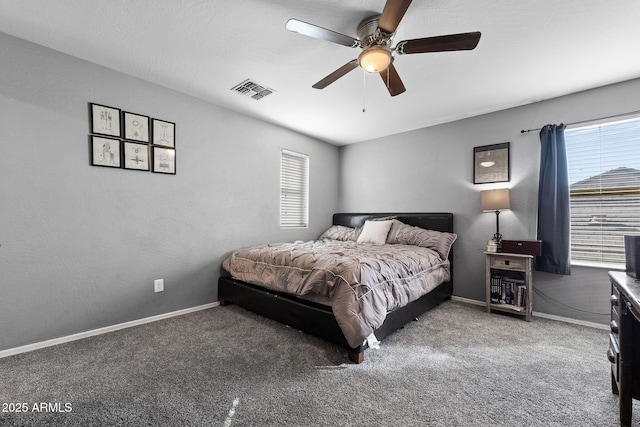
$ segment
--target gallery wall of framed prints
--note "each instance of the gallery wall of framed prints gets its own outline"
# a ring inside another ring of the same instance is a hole
[[[166,174],[176,174],[175,123],[116,108],[89,102],[90,126],[89,142],[91,159],[91,165],[104,167],[117,168]]]

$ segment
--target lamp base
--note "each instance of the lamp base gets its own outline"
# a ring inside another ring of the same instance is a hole
[[[494,239],[496,243],[497,247],[497,252],[501,252],[502,246],[502,236],[499,231],[499,216],[500,212],[501,211],[497,210],[495,211],[496,215],[496,232],[494,235]]]
[[[497,247],[497,252],[501,252],[502,250],[502,235],[498,232],[496,232],[493,237],[493,239],[496,243]]]

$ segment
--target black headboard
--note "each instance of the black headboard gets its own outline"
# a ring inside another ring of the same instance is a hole
[[[333,216],[333,224],[351,227],[361,227],[367,219],[377,218],[392,217],[406,224],[422,228],[444,232],[454,232],[453,217],[453,213],[335,213]]]

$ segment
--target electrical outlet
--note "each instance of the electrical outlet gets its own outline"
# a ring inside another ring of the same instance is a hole
[[[164,289],[164,283],[163,279],[157,279],[155,280],[154,281],[154,292],[162,292]]]

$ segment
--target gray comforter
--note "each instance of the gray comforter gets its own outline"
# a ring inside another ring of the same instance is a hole
[[[394,244],[381,245],[324,239],[315,241],[271,244],[237,250],[223,262],[223,268],[236,279],[274,290],[300,295],[317,294],[331,298],[333,312],[350,346],[357,347],[384,322],[387,312],[404,305],[419,298],[450,278],[448,259],[442,259],[435,250],[412,245]]]

